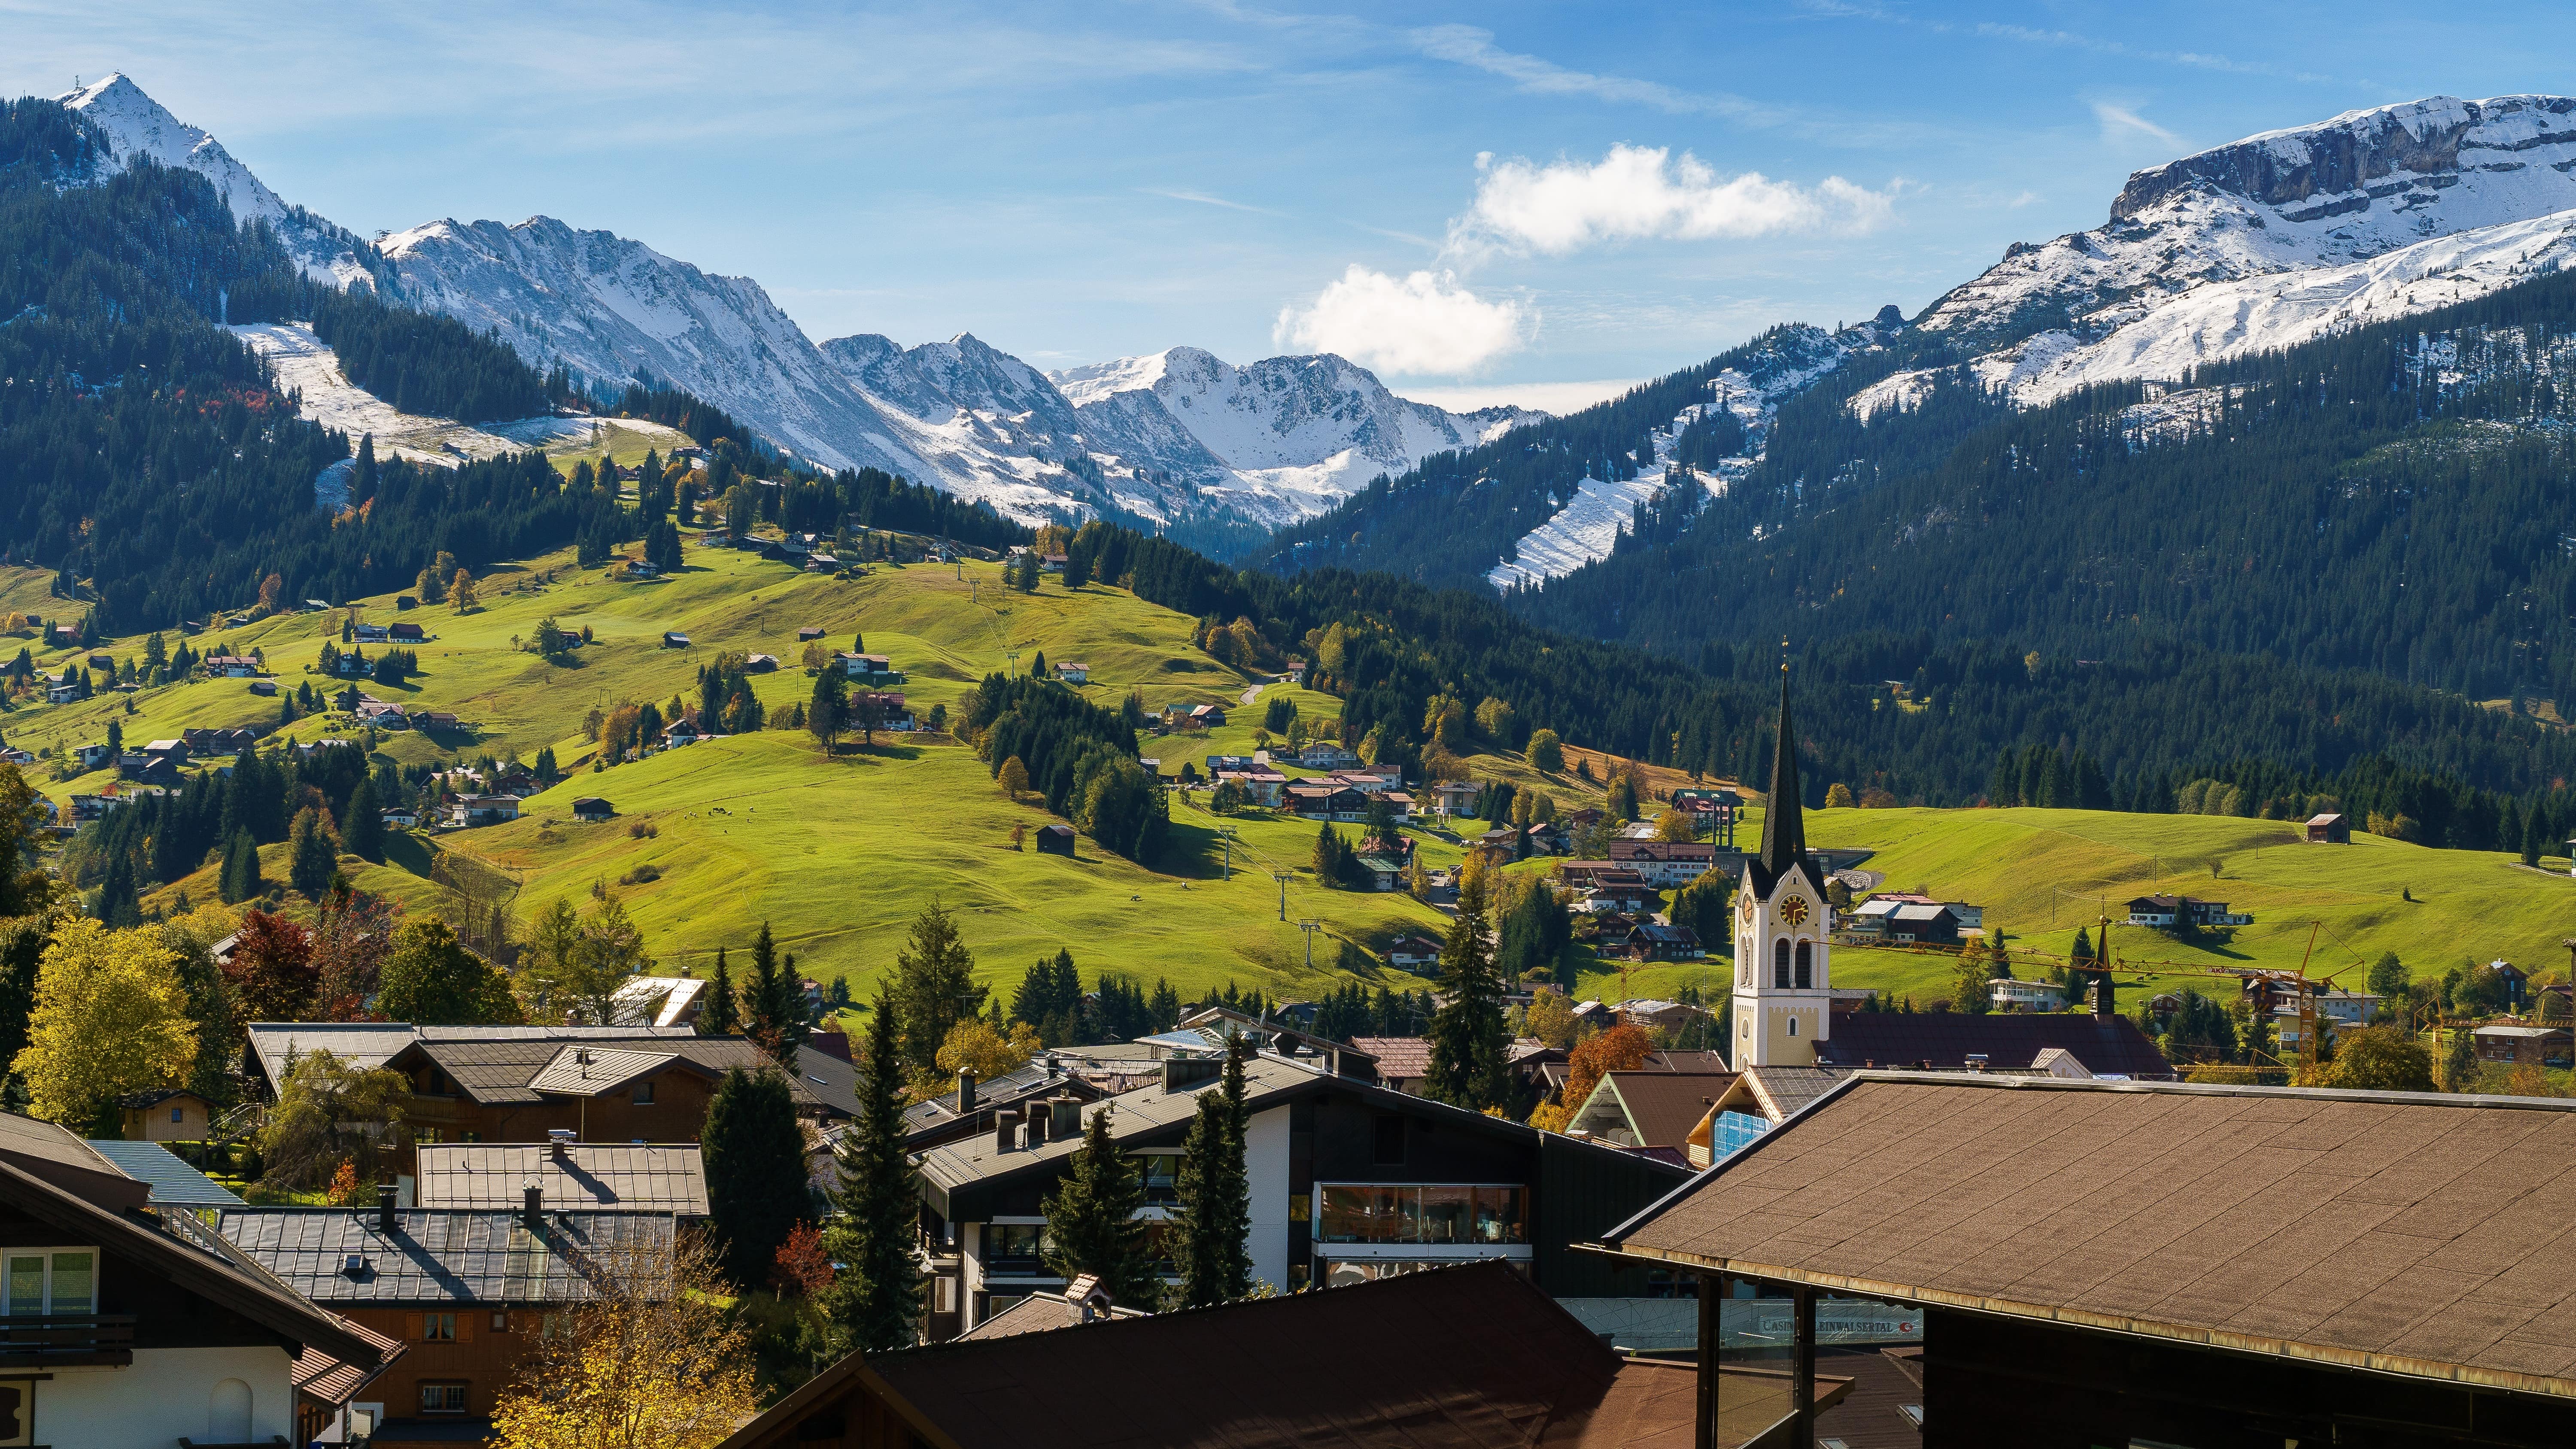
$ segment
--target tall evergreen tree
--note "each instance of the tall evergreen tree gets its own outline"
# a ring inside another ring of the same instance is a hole
[[[347,820],[343,833],[343,843],[348,852],[376,864],[384,863],[385,851],[381,813],[372,778],[362,780],[350,797]]]
[[[794,1046],[803,1040],[805,1025],[802,994],[791,955],[781,962],[768,921],[764,921],[753,948],[753,971],[743,990],[743,1032],[783,1066],[794,1063]]]
[[[142,918],[136,881],[129,854],[121,849],[113,855],[107,868],[96,913],[99,920],[112,928],[120,929],[140,925]]]
[[[766,1282],[777,1251],[805,1211],[808,1175],[804,1142],[787,1079],[774,1070],[747,1071],[737,1066],[726,1073],[709,1102],[701,1139],[711,1223],[727,1275],[746,1289]]]
[[[1143,1181],[1112,1138],[1113,1106],[1105,1101],[1092,1112],[1081,1148],[1072,1157],[1070,1169],[1041,1205],[1052,1241],[1044,1256],[1049,1268],[1068,1281],[1084,1274],[1095,1275],[1116,1304],[1150,1310],[1159,1302],[1160,1286],[1148,1244],[1147,1226],[1138,1216],[1144,1205]]]
[[[290,884],[299,892],[316,901],[320,899],[336,870],[336,851],[318,810],[310,805],[296,815],[291,832],[289,856]]]
[[[900,1014],[904,1062],[918,1075],[937,1073],[936,1056],[950,1029],[959,1021],[979,1014],[987,989],[973,982],[973,960],[956,929],[954,921],[936,898],[916,917],[906,944],[899,949],[893,994]]]
[[[905,1150],[905,1075],[901,1058],[896,1006],[882,990],[875,1004],[857,1083],[859,1110],[839,1149],[832,1201],[836,1215],[825,1236],[825,1249],[840,1269],[823,1305],[847,1352],[878,1352],[913,1344],[922,1288],[917,1262],[920,1202],[916,1179]]]
[[[1510,1095],[1504,1050],[1507,1027],[1502,1004],[1503,989],[1486,936],[1486,902],[1480,881],[1461,893],[1457,914],[1443,944],[1441,985],[1449,1000],[1434,1013],[1429,1029],[1430,1055],[1423,1087],[1424,1096],[1472,1110],[1507,1105]]]
[[[1203,1306],[1241,1298],[1250,1291],[1252,1273],[1249,1250],[1250,1210],[1246,1143],[1248,1116],[1245,1062],[1251,1053],[1249,1040],[1239,1034],[1229,1039],[1227,1062],[1219,1089],[1200,1093],[1177,1182],[1181,1205],[1174,1227],[1174,1259],[1183,1280],[1182,1295],[1188,1306]]]
[[[262,878],[257,847],[247,829],[236,829],[230,836],[219,878],[219,893],[226,904],[237,904],[265,894],[266,884]]]
[[[721,945],[712,977],[705,990],[706,999],[695,1022],[695,1030],[701,1036],[730,1036],[742,1032],[742,1010],[736,988],[730,976],[726,950]]]

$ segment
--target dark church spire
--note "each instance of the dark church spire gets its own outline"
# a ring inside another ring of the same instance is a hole
[[[1760,859],[1765,878],[1775,881],[1806,855],[1800,785],[1790,704],[1788,669],[1784,659],[1782,670],[1782,689],[1770,793],[1766,803]]]

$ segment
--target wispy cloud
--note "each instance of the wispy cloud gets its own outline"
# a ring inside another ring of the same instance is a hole
[[[1507,51],[1495,45],[1492,31],[1456,24],[1418,29],[1410,33],[1414,43],[1424,55],[1501,76],[1526,93],[1552,95],[1585,96],[1618,103],[1640,104],[1675,114],[1712,114],[1764,125],[1783,120],[1781,112],[1735,95],[1684,91],[1658,82],[1570,69],[1537,56]]]
[[[2005,23],[1983,22],[1975,27],[1978,35],[2023,43],[2082,50],[2086,52],[2240,75],[2279,76],[2306,82],[2326,82],[2330,77],[2307,72],[2287,71],[2266,63],[2240,61],[2222,54],[2135,47],[2120,41],[2065,30],[2043,29]]]
[[[1235,201],[1208,193],[1189,189],[1148,187],[1139,189],[1142,193],[1173,200],[1249,213],[1276,217],[1286,215],[1278,211]]]
[[[2101,126],[2102,136],[2106,142],[2116,142],[2133,135],[2148,137],[2169,145],[2182,145],[2181,138],[2172,132],[2143,118],[2132,109],[2107,102],[2096,101],[2092,108]]]

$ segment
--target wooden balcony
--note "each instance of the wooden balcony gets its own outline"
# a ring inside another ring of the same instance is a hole
[[[83,1365],[126,1366],[132,1364],[136,1317],[128,1315],[55,1316],[0,1316],[0,1370]]]

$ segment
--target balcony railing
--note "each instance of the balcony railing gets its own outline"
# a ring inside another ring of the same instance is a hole
[[[21,1368],[54,1365],[131,1365],[136,1319],[133,1315],[55,1315],[43,1316],[0,1317],[0,1367]]]

